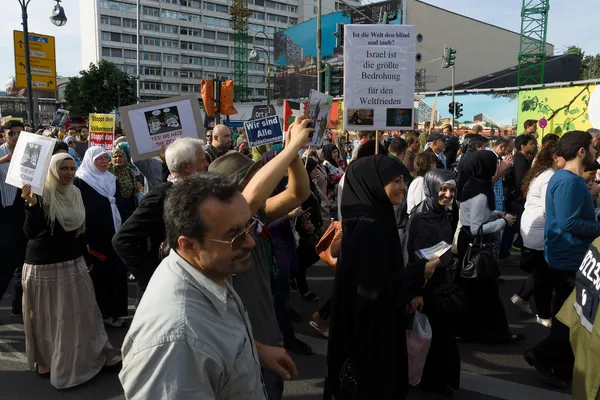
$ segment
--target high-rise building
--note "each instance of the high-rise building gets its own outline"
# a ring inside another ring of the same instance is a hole
[[[230,16],[231,0],[140,0],[140,64],[141,100],[150,100],[188,93],[200,93],[200,80],[213,78],[234,79],[234,33]],[[136,76],[137,44],[137,11],[136,0],[80,0],[82,59],[84,68],[103,59],[113,62],[122,70],[132,76]],[[315,17],[317,12],[317,0],[249,0],[249,7],[253,12],[249,18],[250,50],[253,43],[269,51],[273,51],[273,34],[277,31]],[[263,52],[259,62],[248,64],[248,74],[249,100],[259,100],[266,97],[266,76],[267,62]],[[346,3],[359,6],[359,0],[322,0],[322,13],[326,14],[346,8]],[[264,31],[269,38],[267,42],[263,35],[254,36],[257,31]]]

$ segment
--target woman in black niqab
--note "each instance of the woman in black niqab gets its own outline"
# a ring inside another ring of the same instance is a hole
[[[460,358],[455,338],[454,322],[460,311],[466,307],[466,298],[464,292],[458,287],[452,284],[452,271],[454,262],[451,250],[440,256],[441,263],[432,276],[425,284],[421,293],[424,306],[422,311],[428,318],[432,328],[432,338],[431,345],[426,361],[420,386],[423,390],[451,394],[451,389],[458,389],[460,377]],[[428,172],[424,177],[426,199],[414,208],[407,225],[407,243],[403,243],[408,261],[418,260],[417,250],[431,247],[442,241],[452,244],[453,234],[447,206],[441,202],[451,203],[456,185],[454,176],[449,170],[435,169]],[[445,192],[441,198],[443,188]]]
[[[340,393],[340,373],[344,364],[348,362],[354,371],[361,386],[360,393],[354,393],[352,398],[385,400],[406,398],[408,371],[405,329],[405,305],[418,294],[423,282],[426,260],[419,260],[404,269],[393,205],[402,202],[404,187],[395,194],[390,190],[390,197],[386,191],[386,185],[394,186],[402,176],[401,165],[391,158],[380,155],[360,158],[351,164],[346,175],[341,204],[343,231],[341,251],[338,261],[331,305],[330,332],[328,347],[328,362],[325,398],[350,399],[346,393]]]

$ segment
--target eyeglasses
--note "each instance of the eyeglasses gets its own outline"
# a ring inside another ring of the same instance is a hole
[[[20,135],[20,132],[18,132],[8,131],[7,134],[10,137],[16,136]]]
[[[209,240],[215,242],[230,245],[232,251],[238,250],[242,247],[244,243],[246,238],[246,234],[253,234],[258,221],[257,219],[253,218],[252,221],[246,229],[237,235],[231,240],[223,240],[213,239],[209,238]]]

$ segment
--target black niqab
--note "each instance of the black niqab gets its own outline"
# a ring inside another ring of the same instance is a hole
[[[494,152],[487,150],[479,150],[470,154],[468,158],[464,161],[463,170],[468,174],[469,179],[463,188],[460,197],[461,202],[466,201],[480,194],[484,194],[487,199],[487,203],[491,211],[496,209],[494,190],[492,180],[496,172],[498,160]]]
[[[338,159],[340,154],[339,150],[335,145],[331,144],[327,144],[323,146],[323,152],[322,150],[323,159],[327,161],[337,168],[338,167],[338,163],[333,159],[333,152],[337,150],[338,152]]]

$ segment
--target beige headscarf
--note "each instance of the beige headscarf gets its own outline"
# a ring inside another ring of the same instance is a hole
[[[76,236],[78,236],[85,231],[85,210],[80,190],[72,184],[64,185],[59,184],[59,169],[62,162],[67,159],[75,161],[69,154],[63,153],[59,153],[52,156],[49,169],[44,187],[43,196],[44,211],[52,233],[56,220],[66,232],[77,230]]]

